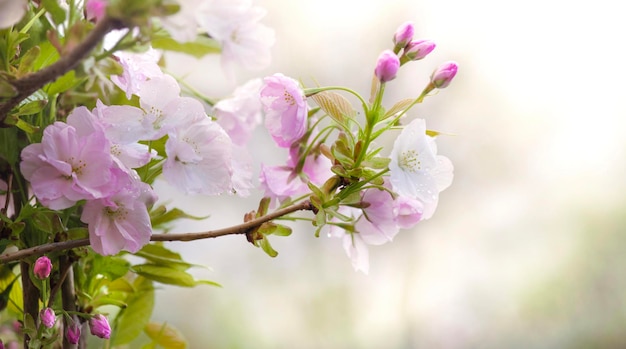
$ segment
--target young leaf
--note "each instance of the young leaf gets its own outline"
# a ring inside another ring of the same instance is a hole
[[[218,285],[219,284],[205,280],[201,281],[194,280],[193,276],[184,271],[160,265],[152,264],[133,265],[132,269],[135,273],[149,279],[157,282],[185,287],[193,287],[200,284]]]
[[[278,252],[273,249],[269,241],[265,235],[260,241],[260,246],[266,254],[273,258],[277,256],[278,254]]]
[[[393,105],[384,115],[381,120],[383,120],[389,117],[393,116],[402,111],[403,111],[413,103],[415,99],[411,98],[407,98],[400,101]]]
[[[356,111],[345,97],[337,93],[330,91],[324,91],[311,96],[311,97],[320,107],[338,123],[344,125],[344,117],[352,118],[356,115]]]
[[[113,339],[113,344],[118,345],[127,344],[140,335],[144,328],[149,322],[154,306],[154,289],[151,281],[139,276],[134,282],[135,292],[131,294],[126,301],[127,306],[121,311],[116,320],[116,328],[115,335]]]
[[[187,349],[187,343],[185,339],[182,335],[177,329],[166,323],[162,324],[151,322],[145,326],[144,331],[153,341],[160,346],[166,349]]]
[[[157,36],[152,41],[152,47],[156,49],[160,49],[185,53],[193,56],[197,58],[201,58],[206,55],[211,54],[218,54],[221,50],[217,41],[207,37],[199,36],[195,41],[191,42],[181,43],[167,36]]]

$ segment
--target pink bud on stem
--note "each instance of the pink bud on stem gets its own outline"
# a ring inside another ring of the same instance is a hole
[[[375,70],[375,75],[380,81],[382,84],[395,78],[400,66],[400,62],[398,56],[390,50],[385,50],[379,56]]]

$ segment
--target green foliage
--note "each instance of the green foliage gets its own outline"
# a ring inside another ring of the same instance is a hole
[[[177,329],[166,323],[161,324],[152,322],[145,325],[144,332],[152,339],[151,343],[143,347],[144,349],[155,348],[159,346],[165,349],[185,349],[188,345],[185,339]]]
[[[133,290],[128,296],[125,301],[126,306],[121,310],[116,319],[112,341],[113,345],[121,345],[129,343],[134,339],[141,334],[145,326],[147,326],[150,320],[154,306],[154,288],[151,281],[140,276],[135,279],[133,286]]]
[[[197,37],[194,41],[182,43],[175,40],[168,35],[162,32],[160,32],[154,36],[151,42],[153,47],[156,49],[160,49],[188,54],[201,59],[204,55],[220,53],[221,50],[218,42],[211,38],[204,36]]]

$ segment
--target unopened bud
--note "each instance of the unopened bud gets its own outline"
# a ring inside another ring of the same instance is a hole
[[[431,83],[437,88],[441,89],[447,87],[455,76],[458,70],[458,66],[456,62],[450,61],[441,65],[435,70],[431,76]]]
[[[34,264],[33,271],[36,277],[42,280],[48,278],[51,272],[52,268],[52,264],[49,258],[45,256],[42,256],[37,259]]]
[[[390,50],[385,50],[379,56],[375,70],[375,75],[380,81],[382,84],[395,78],[400,66],[400,62],[398,56]]]
[[[56,316],[54,312],[51,308],[47,307],[49,308],[45,308],[40,311],[40,321],[44,326],[48,328],[52,328],[53,327],[56,320]]]
[[[393,38],[394,48],[394,52],[398,52],[408,44],[412,40],[414,33],[414,25],[410,22],[406,22],[399,26],[395,33]]]
[[[409,43],[406,47],[404,51],[404,56],[409,60],[420,60],[425,57],[435,49],[436,45],[433,41],[427,40],[416,40],[418,41],[413,41]]]
[[[90,329],[91,334],[96,336],[100,338],[107,339],[109,338],[111,333],[111,329],[109,324],[107,318],[101,314],[96,314],[91,318],[89,323]]]
[[[66,337],[69,343],[72,344],[78,344],[79,340],[80,340],[81,330],[77,323],[72,323],[68,328],[66,333]]]

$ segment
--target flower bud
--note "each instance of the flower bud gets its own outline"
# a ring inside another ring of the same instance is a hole
[[[379,56],[375,70],[375,74],[382,84],[395,78],[400,66],[400,62],[398,56],[390,50],[385,50]]]
[[[42,256],[37,259],[34,264],[33,271],[36,277],[42,280],[48,278],[50,274],[52,269],[52,265],[50,260],[47,256]]]
[[[48,328],[52,328],[53,327],[56,320],[56,316],[54,312],[51,308],[48,307],[43,309],[40,312],[40,321],[44,326]]]
[[[399,26],[395,33],[393,38],[394,48],[394,52],[399,52],[399,50],[403,48],[412,40],[414,33],[414,25],[410,22],[406,22]]]
[[[107,339],[109,338],[111,333],[111,329],[109,324],[107,318],[101,314],[96,314],[91,318],[89,323],[90,329],[91,334],[96,336],[100,338]]]
[[[450,61],[441,65],[435,70],[431,76],[431,83],[437,88],[441,89],[447,87],[455,76],[458,70],[458,66],[456,62]]]
[[[78,344],[78,343],[80,339],[81,332],[80,327],[77,323],[72,323],[68,328],[66,333],[66,337],[69,343],[72,344]]]
[[[409,60],[413,60],[413,61],[422,59],[435,49],[436,45],[433,41],[427,40],[416,40],[418,41],[413,41],[408,44],[405,48],[404,52],[404,56]]]

